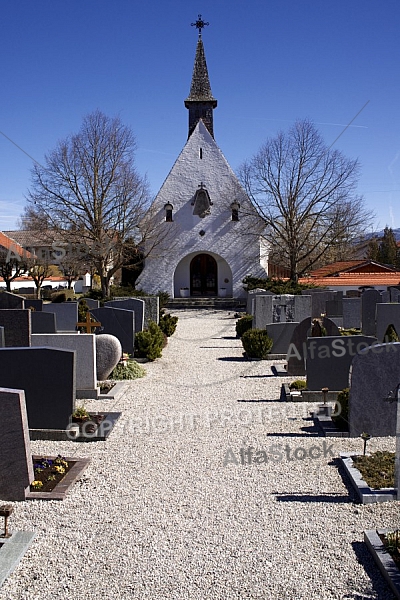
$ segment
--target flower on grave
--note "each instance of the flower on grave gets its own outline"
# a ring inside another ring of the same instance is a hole
[[[42,488],[44,483],[38,480],[34,480],[31,485],[34,488],[32,489],[38,490]]]
[[[64,474],[65,472],[65,468],[63,466],[59,465],[55,465],[54,468],[54,472],[56,472],[60,474]]]
[[[55,459],[54,464],[57,465],[64,467],[65,469],[69,467],[68,463],[65,458],[60,455],[57,455],[59,456]]]

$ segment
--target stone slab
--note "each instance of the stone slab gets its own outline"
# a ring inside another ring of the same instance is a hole
[[[11,537],[6,539],[0,539],[0,588],[6,579],[15,569],[19,564],[35,537],[35,533],[28,531],[13,531]]]
[[[307,338],[305,357],[307,382],[307,386],[309,390],[318,391],[326,387],[330,390],[341,390],[349,387],[349,372],[354,356],[362,350],[376,342],[376,338],[369,336],[355,335],[353,336],[328,336],[311,338]]]
[[[134,318],[135,322],[135,333],[143,330],[144,326],[145,304],[144,300],[137,298],[119,298],[105,303],[105,307],[109,307],[114,308],[133,311],[135,316]]]
[[[43,300],[41,299],[25,299],[25,304],[24,308],[28,309],[32,308],[31,307],[35,309],[34,312],[41,312],[43,307]]]
[[[76,325],[78,321],[78,302],[67,302],[60,303],[43,303],[43,311],[56,314],[57,331],[62,332],[69,332],[76,331]]]
[[[384,337],[387,329],[389,325],[393,325],[400,339],[400,304],[398,303],[394,304],[390,303],[380,303],[376,305],[376,336],[379,342],[384,342]]]
[[[31,312],[31,322],[32,334],[36,334],[43,333],[53,334],[57,332],[56,317],[56,313],[33,311],[35,312]]]
[[[48,348],[31,347],[27,348],[0,348],[0,363],[2,367],[0,371],[0,387],[25,390],[25,397],[29,428],[36,429],[65,429],[68,425],[70,416],[75,409],[76,386],[75,377],[75,351]]]
[[[93,334],[78,334],[59,333],[57,334],[32,334],[32,347],[45,347],[76,351],[76,398],[98,398],[99,393],[99,389],[97,385],[96,368],[96,336]]]
[[[345,329],[354,328],[361,329],[361,298],[343,298],[343,326]]]
[[[372,289],[368,289],[363,292],[361,297],[362,307],[362,316],[361,320],[362,326],[362,333],[365,335],[376,335],[376,305],[382,301],[381,294],[376,290]]]
[[[363,431],[374,437],[395,436],[396,432],[397,403],[395,398],[391,401],[387,401],[396,389],[400,381],[400,343],[391,343],[387,344],[377,344],[360,352],[355,355],[352,363],[350,383],[349,412],[350,437],[359,437]]]
[[[287,371],[289,376],[306,375],[305,364],[305,350],[307,339],[311,330],[312,321],[311,316],[298,324],[293,333],[287,356]],[[322,318],[322,324],[326,331],[328,336],[333,335],[338,336],[339,332],[338,327],[327,317]]]
[[[369,530],[364,531],[364,541],[371,553],[378,567],[390,588],[396,599],[400,599],[400,571],[390,555],[386,550],[382,541],[379,536],[394,531],[394,528],[390,529],[384,528],[385,529]]]
[[[5,291],[0,291],[0,309],[25,309],[25,297]]]
[[[379,503],[396,500],[397,498],[396,491],[392,488],[387,488],[379,490],[371,489],[362,477],[362,476],[359,470],[355,468],[353,461],[351,457],[355,453],[341,453],[340,456],[342,463],[354,489],[357,495],[359,502],[363,504]]]
[[[102,334],[108,334],[113,335],[118,338],[122,346],[123,352],[133,355],[134,353],[135,329],[135,315],[133,311],[109,307],[100,307],[102,308],[91,310],[91,314],[102,324],[100,330]]]
[[[2,325],[0,328],[0,347],[5,347],[5,329]]]
[[[273,341],[273,345],[269,354],[282,354],[286,356],[287,354],[294,330],[298,324],[298,322],[289,322],[287,323],[267,323],[266,328],[267,332],[270,338],[271,337]]]
[[[0,499],[7,501],[18,501],[25,500],[26,494],[34,477],[28,427],[28,420],[24,390],[1,387],[0,392],[0,422],[1,426],[0,445]]]
[[[31,311],[23,309],[0,309],[0,326],[4,327],[5,333],[5,347],[28,347],[31,343]]]

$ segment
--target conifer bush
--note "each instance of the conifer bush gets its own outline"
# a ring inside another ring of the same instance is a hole
[[[243,334],[241,339],[243,347],[248,357],[251,358],[266,359],[273,345],[273,340],[268,335],[267,331],[264,329],[249,329]]]
[[[154,321],[150,321],[147,329],[137,333],[135,336],[135,356],[142,358],[146,358],[151,361],[152,361],[162,356],[162,349],[164,345],[164,335],[159,326]]]
[[[243,316],[239,318],[236,324],[236,332],[237,338],[241,338],[245,332],[252,328],[253,315],[245,314]]]
[[[168,337],[172,336],[176,329],[178,318],[177,316],[173,316],[169,314],[162,314],[159,321],[159,326],[163,333]]]

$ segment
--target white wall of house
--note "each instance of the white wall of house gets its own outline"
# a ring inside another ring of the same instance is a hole
[[[200,120],[170,172],[154,201],[152,211],[159,230],[160,243],[146,260],[144,269],[137,280],[137,287],[151,293],[161,290],[166,291],[173,297],[179,296],[179,287],[190,287],[190,262],[197,254],[210,254],[217,262],[218,289],[225,286],[228,296],[245,297],[242,280],[247,275],[266,277],[266,269],[261,265],[266,264],[265,248],[260,242],[260,237],[256,234],[262,225],[246,194],[215,141]],[[193,214],[193,203],[195,195],[201,184],[205,187],[211,200],[210,213],[203,218]],[[231,205],[235,201],[240,204],[239,221],[233,221]],[[173,207],[173,222],[167,222],[164,206],[169,202]]]

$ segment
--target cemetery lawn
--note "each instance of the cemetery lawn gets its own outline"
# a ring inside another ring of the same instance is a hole
[[[63,480],[65,476],[75,463],[72,461],[67,461],[60,455],[55,459],[50,459],[43,457],[33,457],[33,464],[35,479],[30,488],[30,492],[50,492]]]
[[[354,467],[359,470],[363,478],[371,489],[375,489],[390,488],[394,487],[395,453],[393,452],[386,452],[378,451],[368,456],[352,456]]]

